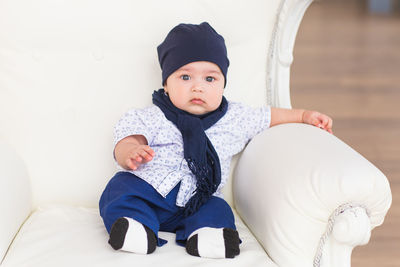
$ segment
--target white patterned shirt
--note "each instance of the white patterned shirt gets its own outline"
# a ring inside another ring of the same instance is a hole
[[[154,159],[145,164],[140,165],[138,169],[129,171],[144,180],[151,185],[164,197],[180,182],[180,187],[176,201],[177,206],[183,207],[192,196],[196,188],[196,178],[190,170],[184,157],[182,135],[176,126],[164,116],[163,112],[156,105],[152,105],[142,109],[133,109],[124,114],[117,124],[114,129],[114,145],[127,136],[136,135],[143,135],[147,140],[149,146],[154,150],[155,154]],[[217,190],[213,195],[222,197],[221,190],[226,183],[229,176],[231,159],[235,154],[239,153],[252,138],[259,133],[270,126],[271,114],[271,110],[269,106],[257,108],[252,108],[242,104],[234,102],[228,102],[228,108],[226,114],[216,123],[205,131],[206,135],[210,140],[218,154],[221,166],[221,182]],[[120,166],[118,166],[119,170],[127,171]]]

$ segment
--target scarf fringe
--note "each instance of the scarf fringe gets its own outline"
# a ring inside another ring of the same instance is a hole
[[[185,217],[189,216],[196,212],[199,208],[209,200],[213,193],[215,193],[218,186],[217,187],[214,183],[210,183],[207,178],[210,172],[206,165],[198,164],[192,159],[190,157],[187,161],[189,168],[196,177],[197,179],[196,187],[195,193],[186,204],[183,212]]]

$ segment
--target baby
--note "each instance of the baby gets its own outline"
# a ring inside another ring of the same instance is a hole
[[[157,246],[161,246],[167,242],[158,237],[158,231],[176,232],[176,242],[185,247],[190,255],[212,258],[232,258],[239,254],[240,241],[232,211],[228,204],[223,200],[221,191],[229,176],[231,157],[240,152],[253,137],[269,127],[284,123],[297,122],[311,124],[332,133],[332,120],[328,116],[314,111],[295,109],[283,109],[268,107],[252,108],[242,104],[228,101],[223,95],[229,63],[224,40],[207,22],[198,25],[188,24],[180,24],[171,30],[164,41],[158,47],[158,56],[162,72],[162,82],[163,88],[153,92],[153,105],[147,108],[130,110],[121,118],[115,128],[115,144],[114,155],[120,169],[109,182],[100,199],[100,212],[109,235],[109,243],[114,249],[143,254],[153,253]]]

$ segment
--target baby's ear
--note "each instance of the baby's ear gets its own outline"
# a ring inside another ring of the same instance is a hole
[[[168,94],[168,89],[167,82],[165,82],[163,86],[164,92],[166,94]]]

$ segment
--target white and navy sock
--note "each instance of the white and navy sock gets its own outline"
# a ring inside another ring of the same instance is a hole
[[[157,243],[155,234],[149,228],[142,224],[130,218],[125,217],[121,217],[115,221],[111,228],[109,241],[107,242],[116,250],[120,250],[142,254],[149,254],[153,252],[156,248]]]
[[[197,230],[192,233],[189,237],[186,244],[186,250],[190,255],[209,258],[233,258],[240,253],[239,245],[240,241],[239,236],[237,231],[230,228],[215,228],[205,227]]]

